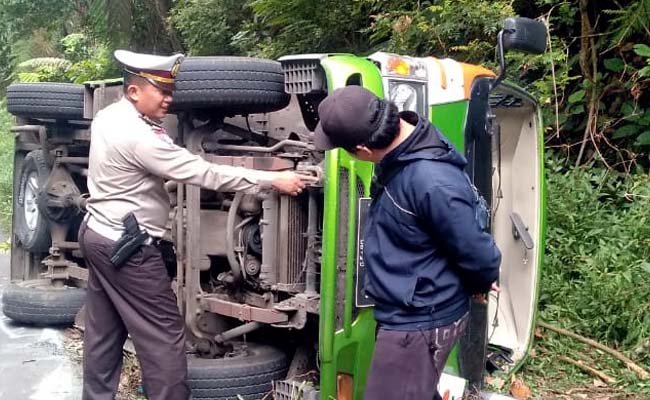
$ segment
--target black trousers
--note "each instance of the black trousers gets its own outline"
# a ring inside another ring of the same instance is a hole
[[[467,315],[449,325],[429,330],[403,331],[379,329],[377,335],[373,357],[367,381],[364,400],[435,400],[441,398],[437,391],[437,386],[445,364],[451,350],[462,332],[467,328]]]
[[[144,386],[149,400],[185,400],[191,397],[187,381],[187,364],[185,352],[185,335],[184,326],[160,251],[154,246],[143,246],[118,270],[110,263],[109,256],[114,242],[87,228],[84,222],[79,231],[80,244],[89,272],[86,303],[83,372],[83,400],[113,400],[117,391],[122,365],[122,350],[127,334],[131,335],[142,370]]]

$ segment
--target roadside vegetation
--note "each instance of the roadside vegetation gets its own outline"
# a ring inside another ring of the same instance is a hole
[[[542,274],[539,316],[541,320],[595,340],[625,354],[643,368],[650,370],[650,296],[646,284],[650,271],[650,178],[647,174],[626,175],[593,165],[567,170],[563,164],[567,162],[554,155],[547,158],[548,226],[544,265]],[[571,338],[542,328],[537,329],[533,354],[520,375],[536,394],[545,394],[544,398],[627,399],[650,399],[650,381],[643,380],[623,363],[609,354]],[[571,363],[567,358],[592,368],[606,376],[591,374]]]
[[[0,99],[9,83],[17,81],[65,81],[74,82],[119,76],[110,52],[118,47],[160,53],[183,52],[190,55],[240,55],[276,58],[291,53],[345,52],[367,54],[380,50],[420,56],[433,55],[495,67],[494,44],[502,19],[510,14],[545,20],[551,33],[546,54],[539,56],[512,54],[507,58],[510,77],[539,98],[544,113],[547,156],[548,226],[539,310],[540,320],[595,340],[626,355],[645,369],[650,371],[650,293],[646,283],[650,274],[650,79],[650,0],[399,0],[326,0],[316,7],[311,0],[85,0],[62,2],[55,0],[0,0]],[[549,399],[650,399],[650,379],[643,379],[608,354],[563,335],[539,327],[529,362],[517,375],[517,381],[533,390],[527,397]],[[0,222],[6,228],[10,219],[13,139],[8,130],[11,119],[0,102]],[[509,392],[513,383],[496,381],[489,384],[498,391]],[[606,376],[591,373],[566,359],[591,367]]]
[[[13,119],[9,113],[7,113],[4,102],[0,102],[0,194],[0,229],[7,233],[10,228],[12,204],[12,191],[13,161],[13,151],[14,141],[13,136],[9,130]]]

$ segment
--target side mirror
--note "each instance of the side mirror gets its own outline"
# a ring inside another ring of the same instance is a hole
[[[513,49],[528,53],[537,54],[541,54],[546,50],[547,38],[547,32],[546,27],[542,22],[521,17],[523,18],[508,18],[504,21],[503,28],[503,46],[504,50]]]
[[[521,51],[526,53],[541,54],[546,50],[547,36],[547,31],[546,27],[542,22],[533,20],[528,18],[519,17],[517,18],[508,18],[504,20],[503,28],[499,33],[497,38],[498,42],[497,48],[501,70],[499,75],[492,84],[492,90],[504,79],[506,72],[506,68],[504,54],[506,50],[512,49]]]

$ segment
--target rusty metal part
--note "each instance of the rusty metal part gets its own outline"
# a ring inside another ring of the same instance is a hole
[[[261,157],[239,156],[220,156],[209,154],[205,154],[203,157],[208,161],[216,164],[241,167],[260,170],[273,171],[280,171],[292,169],[294,168],[294,163],[293,161],[277,157]]]
[[[90,162],[88,157],[77,157],[63,156],[57,158],[57,161],[61,163],[70,164],[77,164],[86,165]]]
[[[84,281],[88,281],[88,270],[79,266],[77,263],[63,258],[56,258],[52,256],[48,256],[42,263],[48,267],[48,271],[44,275],[44,276],[53,280],[66,280],[73,278]]]
[[[324,176],[323,169],[321,165],[315,165],[307,163],[302,162],[297,164],[296,170],[299,172],[306,172],[316,177],[318,181],[309,185],[313,186],[322,186],[324,182]]]
[[[199,299],[203,292],[200,286],[200,266],[201,262],[200,245],[200,188],[192,185],[185,186],[187,192],[186,205],[186,228],[185,245],[186,253],[184,258],[185,274],[185,316],[187,329],[188,328],[196,338],[211,339],[211,337],[200,329],[197,323],[197,317],[200,312]]]
[[[260,271],[261,265],[260,260],[255,257],[248,255],[245,258],[244,268],[247,276],[253,276],[257,275]]]
[[[38,196],[38,206],[40,211],[50,220],[60,223],[64,223],[82,212],[81,206],[82,202],[80,191],[65,166],[60,165],[57,157],[53,168]]]
[[[47,136],[47,128],[43,125],[18,125],[10,128],[10,131],[18,133],[29,132],[38,134],[38,138],[41,149],[42,149],[45,160],[48,165],[53,165],[53,160],[49,152],[49,144]]]
[[[79,265],[73,261],[67,259],[61,249],[71,250],[80,248],[78,242],[69,242],[65,241],[66,234],[68,229],[67,225],[52,223],[51,226],[52,245],[49,250],[49,254],[42,262],[48,269],[44,276],[52,279],[54,283],[72,278],[88,281],[88,270],[84,268],[79,267]]]
[[[203,143],[203,148],[207,151],[214,151],[225,150],[236,151],[251,152],[270,153],[275,152],[286,147],[299,147],[310,151],[315,150],[314,145],[296,140],[283,140],[270,147],[257,146],[235,145],[226,145],[215,142],[209,141]]]
[[[227,341],[246,334],[256,330],[264,326],[261,322],[253,321],[241,325],[235,328],[225,331],[220,334],[216,335],[214,339],[218,343],[223,343]]]
[[[318,314],[320,305],[320,297],[316,295],[309,296],[304,294],[299,294],[295,296],[279,303],[274,306],[276,310],[290,314],[289,320],[285,322],[272,324],[272,326],[280,328],[303,329],[307,323],[307,314]]]
[[[236,256],[235,251],[234,239],[235,231],[235,225],[237,218],[240,204],[244,196],[244,193],[238,191],[235,195],[228,212],[226,227],[226,236],[225,240],[226,244],[226,254],[235,282],[238,283],[242,278],[242,266]]]
[[[261,294],[247,290],[243,291],[243,303],[253,306],[263,308],[270,308],[274,303],[274,296],[269,292],[265,292]]]
[[[239,304],[220,299],[213,295],[202,295],[200,299],[201,308],[208,311],[238,319],[244,321],[256,321],[268,324],[274,324],[286,322],[290,319],[287,314],[273,310],[254,307],[244,304]]]
[[[308,205],[307,230],[307,247],[305,251],[305,265],[306,269],[305,286],[305,293],[310,296],[317,294],[317,283],[319,271],[320,260],[321,238],[319,232],[319,217],[317,195],[318,194],[315,188],[308,188],[308,194],[309,198]]]
[[[251,194],[245,194],[240,204],[239,209],[244,215],[257,215],[261,213],[262,209],[262,205],[260,200],[257,195]]]
[[[262,249],[262,260],[261,271],[259,277],[260,283],[264,289],[272,286],[277,282],[277,278],[275,266],[277,265],[277,250],[278,240],[277,233],[278,229],[279,201],[279,195],[276,191],[271,191],[262,202],[263,214],[260,223],[260,228],[263,246]]]

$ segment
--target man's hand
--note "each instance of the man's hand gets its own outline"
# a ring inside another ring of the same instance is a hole
[[[281,193],[296,196],[300,194],[308,183],[314,183],[318,180],[316,177],[308,175],[295,173],[290,171],[285,171],[281,172],[277,172],[275,177],[271,182],[273,188],[277,190]]]
[[[487,294],[479,293],[471,296],[474,302],[480,304],[487,304],[488,302]],[[500,292],[501,290],[497,282],[493,282],[489,291]]]

